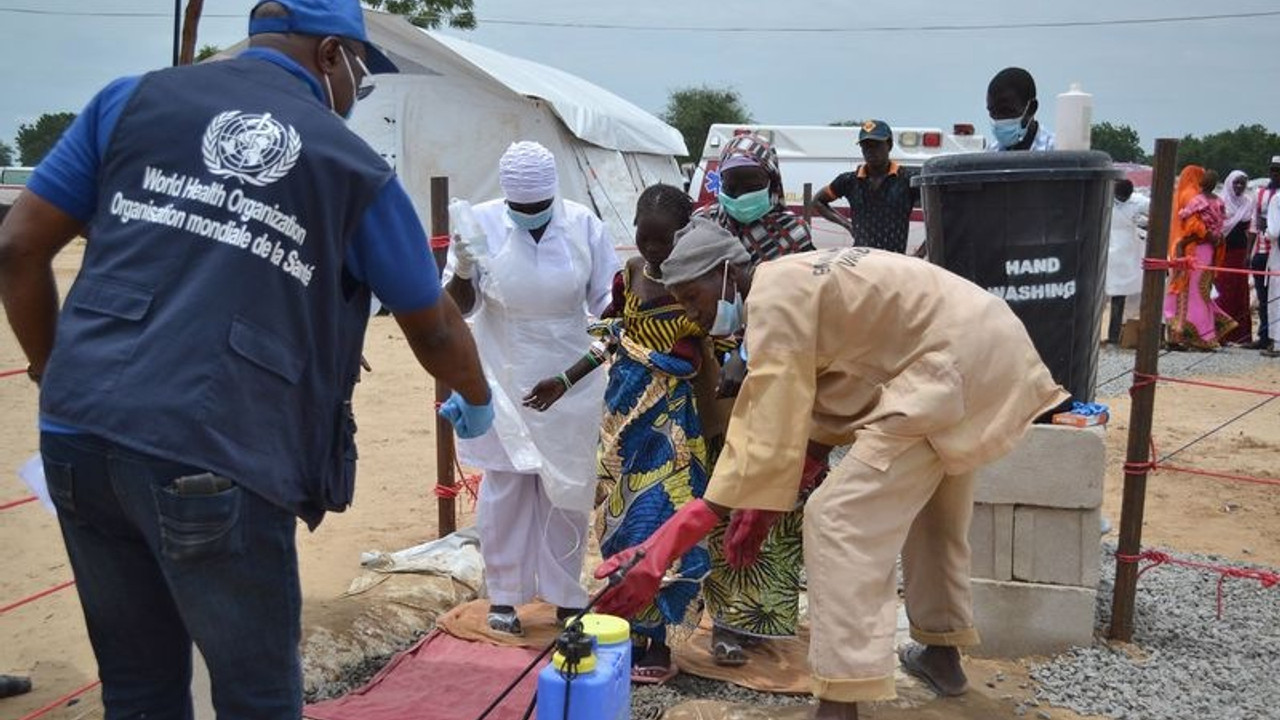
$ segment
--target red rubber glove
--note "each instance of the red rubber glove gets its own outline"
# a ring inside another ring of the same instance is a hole
[[[805,497],[820,485],[829,472],[829,465],[825,457],[819,458],[806,453],[800,486],[800,497]]]
[[[708,535],[719,521],[719,517],[703,499],[696,499],[683,506],[643,543],[613,555],[597,568],[594,575],[598,580],[608,577],[632,558],[639,549],[646,554],[626,575],[623,580],[606,591],[597,606],[599,612],[630,618],[640,611],[656,596],[667,569]]]
[[[761,549],[773,525],[784,513],[775,511],[752,509],[744,509],[733,512],[724,537],[724,553],[727,564],[732,568],[741,569],[754,564],[758,558]]]
[[[751,509],[734,511],[724,537],[724,553],[727,564],[734,569],[742,569],[755,563],[772,527],[784,513],[773,511]],[[798,495],[803,499],[818,486],[827,475],[829,466],[825,459],[806,453]]]

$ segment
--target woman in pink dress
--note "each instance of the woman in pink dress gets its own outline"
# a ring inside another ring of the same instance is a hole
[[[1220,265],[1224,255],[1223,228],[1225,220],[1225,205],[1214,193],[1218,175],[1199,166],[1188,166],[1181,172],[1176,192],[1169,259],[1191,258],[1197,269],[1176,268],[1172,270],[1164,308],[1167,330],[1167,342],[1170,349],[1212,351],[1219,347],[1221,338],[1235,328],[1237,323],[1212,300],[1214,273],[1201,267]]]

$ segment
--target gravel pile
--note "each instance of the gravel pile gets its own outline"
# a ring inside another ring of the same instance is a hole
[[[760,707],[805,705],[812,702],[809,695],[781,695],[757,692],[730,684],[698,677],[684,673],[662,686],[632,686],[632,720],[657,720],[666,710],[683,703],[697,700],[720,701]]]
[[[1213,353],[1161,351],[1158,366],[1159,374],[1172,377],[1245,375],[1264,363],[1280,363],[1280,360],[1263,357],[1258,351],[1239,348],[1225,348]],[[1097,378],[1099,398],[1120,395],[1127,392],[1133,381],[1131,372],[1134,364],[1135,350],[1123,350],[1113,346],[1100,347]]]
[[[1128,720],[1183,720],[1187,718],[1249,719],[1280,717],[1280,591],[1280,585],[1266,590],[1257,581],[1228,579],[1224,586],[1223,619],[1216,619],[1217,575],[1175,566],[1162,566],[1142,576],[1138,586],[1134,647],[1122,648],[1102,645],[1075,650],[1033,670],[1032,677],[1039,683],[1038,698],[1083,714]],[[1114,571],[1113,546],[1104,549],[1102,577],[1098,600],[1100,634],[1109,624]],[[1239,564],[1210,556],[1176,555],[1180,558],[1225,565]]]

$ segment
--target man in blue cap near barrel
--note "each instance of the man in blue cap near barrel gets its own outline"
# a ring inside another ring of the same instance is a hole
[[[264,0],[251,10],[249,49],[233,59],[115,80],[95,97],[36,172],[0,228],[0,297],[40,390],[41,453],[97,660],[107,718],[190,719],[192,641],[207,660],[219,719],[301,717],[300,590],[295,540],[298,517],[314,528],[328,511],[342,511],[352,499],[356,455],[351,403],[373,291],[392,310],[422,366],[458,390],[441,411],[465,438],[481,434],[491,425],[490,394],[470,335],[454,303],[442,294],[422,226],[393,170],[342,122],[370,89],[366,60],[371,53],[358,0]],[[81,231],[89,238],[82,267],[59,316],[52,258]]]

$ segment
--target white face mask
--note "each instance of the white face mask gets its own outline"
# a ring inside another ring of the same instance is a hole
[[[365,98],[376,88],[376,84],[372,81],[372,75],[357,54],[355,58],[364,75],[364,83],[360,85],[356,84],[355,76],[347,55],[345,46],[340,45],[340,50],[354,93],[351,106],[345,115],[337,112],[336,107],[336,102],[328,75],[323,76],[331,110],[345,119],[350,119],[356,103]]]
[[[721,296],[717,303],[717,311],[711,327],[707,334],[713,337],[727,337],[737,332],[743,327],[742,316],[743,301],[740,292],[735,288],[734,298],[732,302],[724,298],[728,288],[729,270],[729,261],[726,261],[724,279]]]

